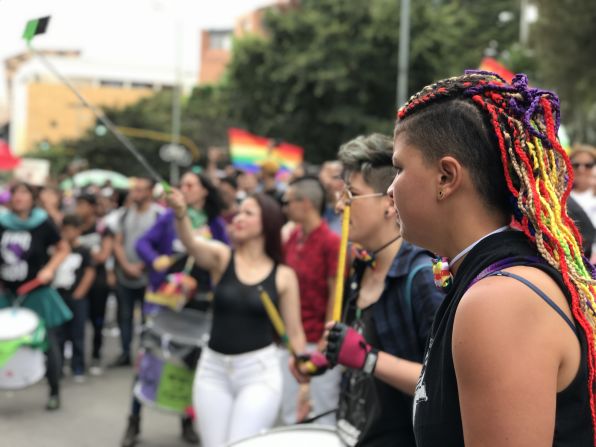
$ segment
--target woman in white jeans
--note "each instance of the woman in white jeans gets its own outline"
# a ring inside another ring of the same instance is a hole
[[[258,194],[245,199],[233,221],[232,232],[235,250],[221,243],[198,238],[193,234],[183,198],[175,189],[167,198],[176,215],[177,233],[197,265],[209,271],[214,284],[213,323],[208,347],[203,350],[193,388],[193,402],[197,416],[201,442],[204,447],[221,447],[269,428],[274,424],[279,411],[282,389],[281,365],[274,342],[274,331],[259,296],[259,288],[263,288],[279,308],[294,352],[303,353],[305,345],[305,338],[300,319],[299,292],[296,275],[289,267],[280,264],[282,257],[280,236],[283,219],[279,205],[269,196]]]

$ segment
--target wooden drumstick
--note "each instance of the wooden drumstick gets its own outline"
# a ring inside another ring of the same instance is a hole
[[[283,321],[276,307],[272,301],[269,295],[260,284],[258,287],[259,295],[271,322],[282,341],[284,343],[291,355],[298,359],[298,357],[292,347]],[[316,372],[317,368],[311,361],[302,362],[308,373],[312,373]]]
[[[341,318],[343,298],[345,273],[347,253],[348,238],[349,234],[350,212],[351,208],[349,203],[346,203],[343,210],[341,239],[337,265],[335,288],[333,312],[333,321],[340,322]]]
[[[35,278],[22,284],[16,291],[17,296],[23,296],[29,293],[42,285],[41,281],[37,278]]]

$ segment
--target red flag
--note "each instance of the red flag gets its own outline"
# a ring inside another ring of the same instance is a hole
[[[505,66],[495,59],[491,57],[484,57],[481,62],[479,68],[480,70],[489,71],[495,73],[501,77],[510,84],[514,76],[514,73],[508,70]]]
[[[13,156],[9,147],[6,141],[0,139],[0,170],[10,170],[15,168],[21,161],[19,157]]]

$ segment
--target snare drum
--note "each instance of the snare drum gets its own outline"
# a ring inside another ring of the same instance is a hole
[[[333,427],[308,424],[276,428],[254,436],[229,444],[228,447],[277,447],[281,446],[288,447],[301,447],[305,446],[328,447],[344,447],[345,445],[341,440]]]
[[[43,323],[33,311],[25,308],[5,308],[0,311],[0,389],[7,389],[11,390],[24,388],[38,382],[45,374],[45,357],[42,349],[44,344],[45,330]]]
[[[134,388],[134,394],[142,402],[163,410],[184,413],[187,408],[192,405],[192,386],[196,365],[202,348],[208,340],[211,327],[211,318],[209,314],[191,309],[183,309],[180,313],[167,310],[160,312],[147,322],[142,338],[143,353],[139,365],[138,380]]]

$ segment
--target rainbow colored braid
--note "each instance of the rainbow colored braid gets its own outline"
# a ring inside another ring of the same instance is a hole
[[[557,138],[557,133],[560,122],[559,102],[556,95],[548,91],[529,87],[527,77],[523,74],[516,75],[510,85],[493,72],[467,71],[465,75],[440,81],[428,86],[412,97],[398,112],[398,118],[403,119],[421,108],[442,98],[469,99],[487,116],[497,139],[506,182],[514,207],[514,222],[536,246],[542,257],[561,273],[563,280],[571,295],[571,308],[575,319],[589,340],[589,391],[593,425],[596,428],[594,384],[596,367],[596,296],[593,269],[583,256],[581,248],[581,236],[562,203],[566,203],[573,184],[573,173],[569,159]]]

